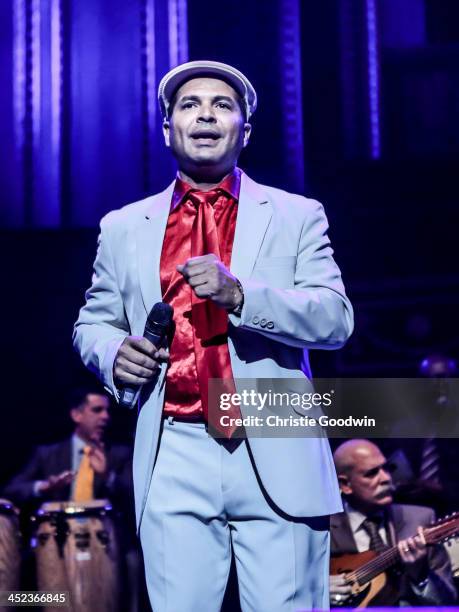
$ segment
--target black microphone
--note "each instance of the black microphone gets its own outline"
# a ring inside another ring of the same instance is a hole
[[[152,308],[148,316],[145,327],[143,336],[156,346],[157,349],[163,346],[171,326],[173,315],[173,308],[168,304],[161,302],[157,302]],[[120,397],[120,404],[126,407],[131,407],[136,400],[139,389],[138,386],[128,386],[123,386]]]

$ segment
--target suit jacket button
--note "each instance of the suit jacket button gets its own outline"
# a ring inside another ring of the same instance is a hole
[[[272,321],[268,321],[267,325],[267,329],[271,329],[270,330],[274,328],[274,323]]]
[[[267,321],[266,319],[262,319],[260,322],[260,326],[264,328],[266,327],[268,322]]]
[[[253,324],[258,325],[260,320],[258,316],[254,316],[252,320]]]

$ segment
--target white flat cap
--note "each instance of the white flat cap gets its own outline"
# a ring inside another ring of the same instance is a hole
[[[174,68],[163,77],[158,88],[158,99],[163,117],[169,119],[169,107],[174,94],[181,85],[190,79],[205,76],[220,78],[231,85],[241,97],[245,104],[247,121],[255,111],[257,106],[257,97],[255,89],[245,75],[235,68],[229,65],[223,63],[207,60],[200,60],[182,64]]]

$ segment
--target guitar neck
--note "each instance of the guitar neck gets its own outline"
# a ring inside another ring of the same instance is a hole
[[[348,582],[350,583],[357,582],[362,585],[367,583],[400,560],[399,550],[397,546],[392,546],[358,568],[347,574]],[[458,512],[454,514],[438,521],[430,526],[423,529],[424,540],[427,545],[433,545],[444,541],[449,538],[457,535],[459,531],[459,519]]]

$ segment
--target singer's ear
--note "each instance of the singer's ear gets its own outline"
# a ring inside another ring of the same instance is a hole
[[[165,142],[166,147],[170,147],[170,125],[169,120],[165,119],[164,118],[163,125],[163,134]]]

